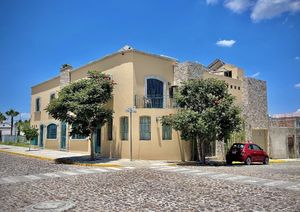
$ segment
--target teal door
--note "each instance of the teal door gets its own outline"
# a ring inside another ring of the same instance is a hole
[[[60,148],[64,150],[66,149],[66,124],[65,122],[61,122],[61,133],[60,144]]]
[[[101,128],[97,128],[96,131],[93,136],[94,141],[95,153],[98,153],[99,154],[101,150]]]
[[[43,133],[44,129],[44,126],[42,125],[40,125],[40,130],[39,137],[40,135],[39,140],[39,147],[43,147],[44,146],[43,143],[43,139],[44,135],[43,137],[44,131]]]
[[[38,144],[38,137],[37,136],[33,138],[31,142],[31,145],[33,145],[37,146]]]

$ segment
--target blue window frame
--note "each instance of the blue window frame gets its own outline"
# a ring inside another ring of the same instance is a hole
[[[169,125],[162,125],[162,139],[165,140],[172,140],[172,127]]]
[[[47,139],[56,139],[57,137],[57,125],[55,124],[51,124],[47,126]]]
[[[120,134],[121,140],[128,140],[128,117],[126,116],[124,116],[120,118]]]
[[[147,97],[148,101],[146,103],[145,107],[150,108],[163,108],[163,96],[164,84],[161,80],[150,78],[151,79],[147,79]]]
[[[147,116],[141,116],[140,119],[140,140],[151,140],[151,117]]]

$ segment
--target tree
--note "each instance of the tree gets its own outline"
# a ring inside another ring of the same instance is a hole
[[[46,109],[47,112],[53,117],[58,120],[66,122],[72,126],[71,135],[81,135],[89,137],[91,153],[91,160],[94,160],[94,154],[93,135],[96,129],[102,127],[106,122],[112,118],[113,111],[107,107],[107,103],[112,97],[112,92],[115,84],[107,75],[93,71],[88,71],[88,79],[81,79],[66,86],[58,93],[58,97],[50,102]]]
[[[24,133],[26,140],[30,142],[29,145],[29,151],[31,146],[31,141],[38,136],[38,129],[34,128],[30,126],[30,122],[29,121],[25,121],[25,123],[24,121],[20,128],[23,133]]]
[[[0,111],[0,123],[2,123],[6,120],[6,116],[2,113]]]
[[[30,121],[28,120],[23,120],[25,121],[20,120],[16,122],[17,132],[18,137],[20,134],[20,132],[24,132],[23,129],[30,127]]]
[[[19,112],[16,111],[12,109],[10,109],[10,110],[6,112],[6,115],[11,117],[11,131],[10,135],[12,136],[13,129],[14,117],[20,114],[19,113]]]
[[[184,140],[196,141],[197,152],[198,159],[201,159],[201,163],[205,164],[205,148],[206,144],[229,137],[230,134],[235,131],[239,131],[241,126],[240,109],[234,103],[234,97],[230,94],[228,92],[227,84],[223,81],[211,78],[207,79],[203,79],[191,80],[184,82],[175,95],[175,99],[178,109],[177,113],[172,115],[163,117],[161,122],[166,125],[171,125],[176,130],[181,131],[181,135]]]
[[[6,119],[6,118],[0,111],[0,124],[4,122],[3,121],[7,120]],[[0,129],[0,141],[2,141],[2,132]]]

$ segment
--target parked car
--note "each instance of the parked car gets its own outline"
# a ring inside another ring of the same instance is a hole
[[[233,160],[234,161],[244,162],[246,165],[250,165],[253,162],[261,162],[264,164],[268,164],[269,162],[269,157],[267,153],[260,147],[256,144],[252,143],[234,143],[226,155],[226,160],[227,164],[232,164]]]

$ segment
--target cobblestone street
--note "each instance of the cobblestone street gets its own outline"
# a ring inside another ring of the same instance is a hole
[[[254,183],[250,184],[221,178],[227,174],[239,176],[250,176],[255,178],[279,181],[286,181],[299,185],[300,162],[277,164],[266,166],[259,165],[245,166],[201,167],[161,167],[139,168],[98,168],[98,173],[94,166],[90,168],[55,164],[45,161],[0,153],[0,178],[8,178],[12,176],[41,176],[35,180],[25,181],[13,181],[0,184],[0,211],[11,211],[22,210],[35,203],[53,200],[72,201],[76,205],[68,211],[175,211],[260,211],[300,211],[300,191],[268,186]],[[56,177],[40,177],[46,173],[61,173]],[[203,173],[215,173],[215,175],[207,175]],[[62,172],[69,173],[63,176]]]

